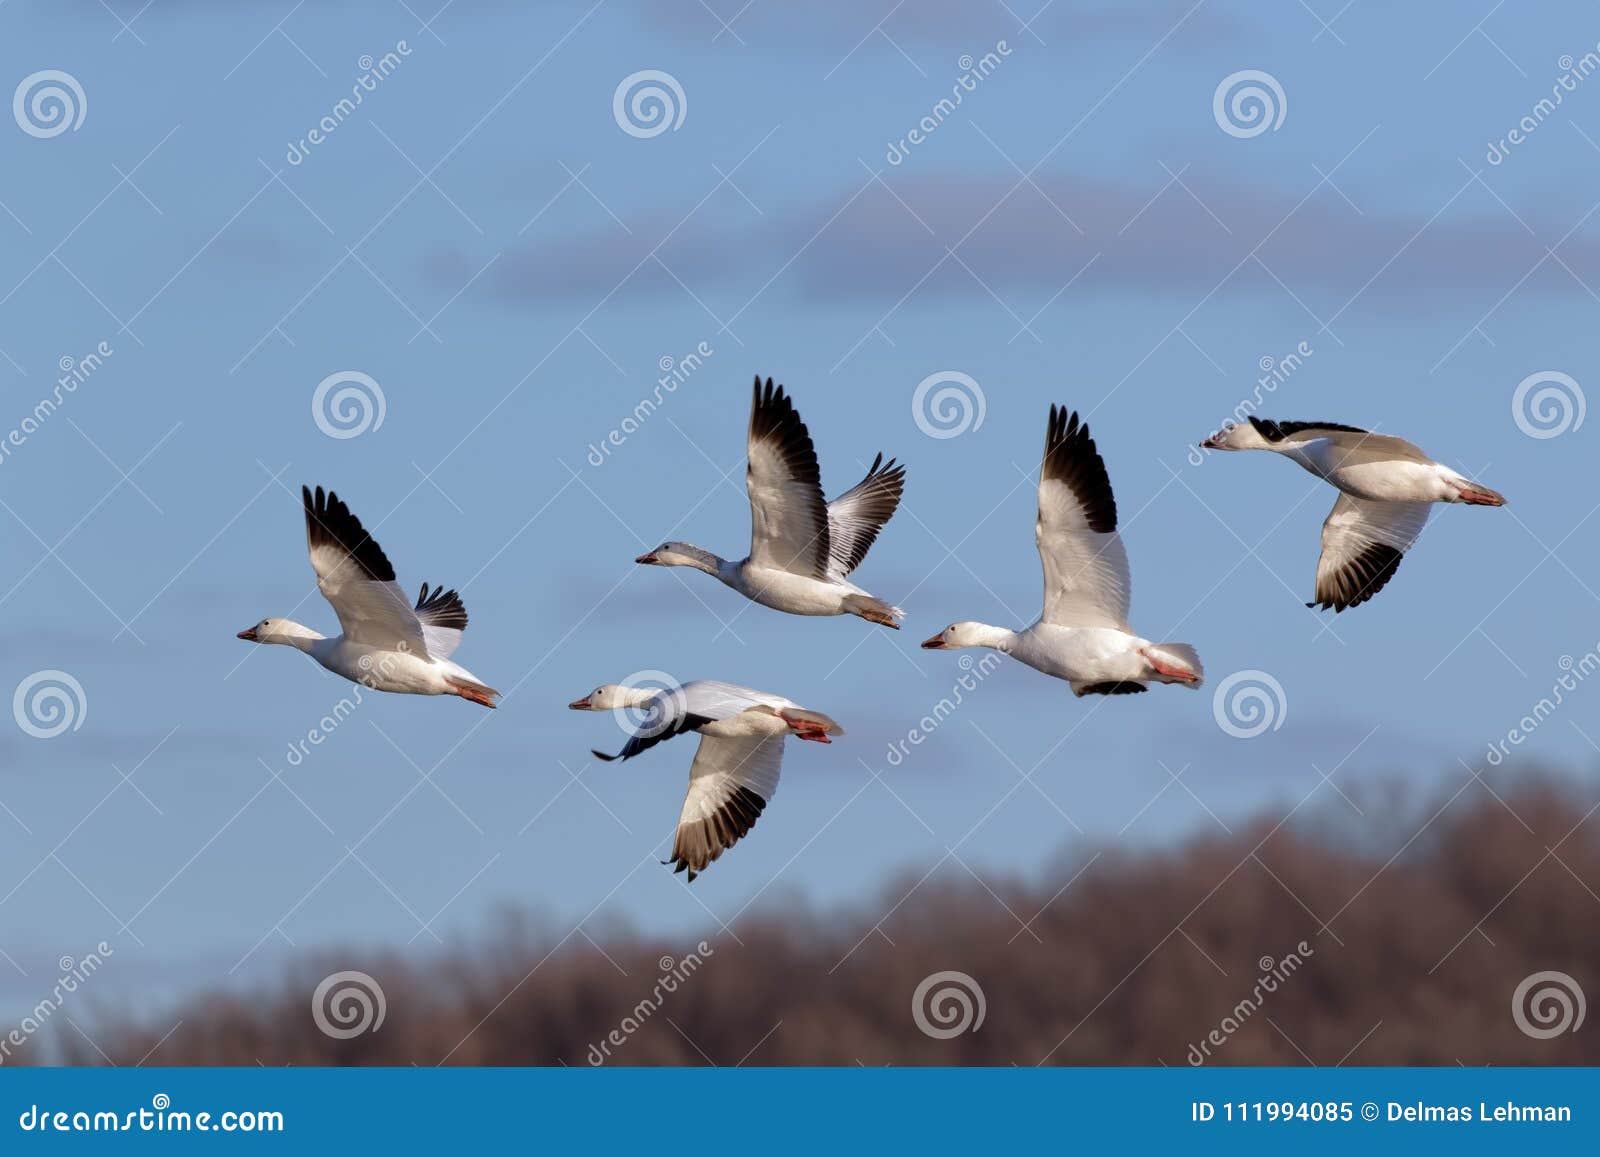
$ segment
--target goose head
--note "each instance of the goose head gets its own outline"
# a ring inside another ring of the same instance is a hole
[[[964,621],[952,624],[939,633],[921,643],[921,649],[940,650],[960,649],[974,647],[988,647],[1003,651],[1009,645],[1012,635],[1010,631],[978,622]]]
[[[236,637],[243,640],[264,644],[277,644],[296,645],[300,642],[322,638],[317,632],[286,618],[268,617],[255,625],[237,633]]]
[[[568,706],[573,710],[599,711],[620,710],[642,706],[656,692],[648,688],[609,684],[598,687],[588,695],[572,702]]]
[[[1235,451],[1271,448],[1271,444],[1256,428],[1253,422],[1235,422],[1229,421],[1216,433],[1207,438],[1199,444],[1201,449],[1214,450]]]
[[[721,561],[716,555],[691,544],[677,541],[669,541],[636,558],[636,563],[643,565],[670,566],[686,566],[715,574]]]

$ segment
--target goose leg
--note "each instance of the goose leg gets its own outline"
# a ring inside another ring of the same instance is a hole
[[[1140,651],[1141,655],[1154,671],[1160,675],[1179,682],[1189,683],[1198,682],[1200,677],[1193,672],[1186,669],[1165,663],[1151,655],[1149,651]]]
[[[788,724],[795,736],[799,739],[824,743],[831,743],[827,731],[826,726],[813,719],[799,717],[780,712],[779,716]]]

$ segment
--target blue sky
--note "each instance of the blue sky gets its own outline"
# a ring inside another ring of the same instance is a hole
[[[873,908],[934,869],[993,881],[1098,849],[1157,847],[1258,813],[1347,814],[1368,784],[1452,792],[1600,635],[1593,502],[1572,480],[1593,455],[1593,426],[1530,437],[1512,412],[1518,383],[1545,372],[1593,386],[1600,282],[1600,78],[1577,79],[1548,114],[1533,111],[1600,36],[1585,6],[1463,7],[1424,16],[1370,5],[1084,4],[818,3],[802,19],[773,4],[501,3],[69,3],[14,1],[0,8],[0,76],[8,91],[42,69],[68,72],[84,94],[77,128],[0,121],[0,428],[20,430],[62,371],[106,343],[100,366],[0,460],[2,690],[58,669],[82,686],[79,726],[51,739],[0,728],[0,994],[30,1006],[60,958],[114,944],[118,990],[150,996],[255,976],[294,949],[376,943],[419,955],[524,908],[563,938],[625,922],[691,938],[787,897]],[[886,751],[952,688],[964,669],[915,643],[957,618],[1025,625],[1040,604],[1032,478],[1051,401],[1088,414],[1117,490],[1142,632],[1198,646],[1212,686],[1095,703],[1009,663],[897,766]],[[852,484],[880,449],[909,464],[907,500],[857,577],[909,611],[902,633],[751,608],[703,576],[634,567],[634,555],[670,536],[738,557],[748,541],[741,463],[752,374],[786,382],[812,431],[830,493]],[[334,630],[302,549],[300,483],[336,487],[381,541],[404,582],[460,586],[473,621],[457,659],[509,695],[494,714],[457,702],[373,695],[297,764],[288,750],[352,689],[286,649],[247,648],[233,633],[271,613]],[[1334,619],[1305,610],[1330,491],[1289,464],[1254,455],[1189,461],[1189,449],[1258,389],[1262,363],[1309,350],[1260,407],[1268,417],[1341,421],[1401,433],[1511,498],[1506,510],[1445,508],[1376,602]],[[621,739],[609,718],[567,712],[575,695],[644,669],[750,683],[831,713],[850,729],[834,746],[790,745],[781,793],[755,833],[689,889],[660,866],[693,749],[673,743],[623,767],[587,758]],[[1265,671],[1283,688],[1277,728],[1246,741],[1218,727],[1211,689],[1237,671]],[[317,384],[343,370],[368,375],[385,399],[382,425],[335,439],[313,420]],[[911,405],[919,381],[965,373],[983,394],[983,423],[949,439],[922,433]],[[1581,688],[1493,777],[1532,760],[1580,772],[1595,761]],[[639,70],[668,72],[684,94],[678,128],[634,136],[612,114],[615,89]],[[1212,112],[1218,85],[1240,70],[1269,72],[1284,96],[1276,129],[1227,133]],[[654,391],[661,365],[705,344],[704,363],[596,467],[588,452]],[[386,52],[398,63],[296,164],[287,155]],[[946,116],[933,110],[985,52],[999,61]],[[938,125],[893,164],[889,148],[931,114]],[[1540,119],[1496,164],[1486,154],[1528,115]]]

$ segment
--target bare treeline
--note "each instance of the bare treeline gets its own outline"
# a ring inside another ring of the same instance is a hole
[[[1552,971],[1571,979],[1535,981],[1519,1015],[1535,1031],[1576,1019],[1578,990],[1600,997],[1600,824],[1580,792],[1548,782],[1497,795],[1471,781],[1418,809],[1373,804],[1330,827],[1265,824],[1152,855],[1082,853],[1027,882],[976,882],[966,872],[907,879],[858,912],[769,911],[752,915],[704,945],[623,936],[554,938],[517,930],[425,964],[391,955],[309,958],[273,991],[201,997],[158,1024],[98,1019],[94,1039],[116,1063],[179,1064],[799,1065],[1012,1064],[1600,1064],[1600,1024],[1541,1038],[1520,1029],[1512,998],[1526,977]],[[369,973],[382,988],[387,1012],[380,1028],[341,1040],[315,1024],[309,996],[326,975],[351,968]],[[942,1038],[921,1029],[912,998],[927,977],[947,971],[969,976],[933,982],[920,1018],[937,1032],[976,1018],[981,989],[982,1023]],[[104,1063],[94,1049],[67,1041],[73,1063]],[[717,870],[737,871],[736,854]]]

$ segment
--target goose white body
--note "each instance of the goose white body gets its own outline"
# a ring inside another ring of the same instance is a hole
[[[437,695],[456,695],[461,682],[480,683],[476,676],[452,660],[414,654],[350,640],[342,636],[312,639],[304,649],[313,660],[332,673],[377,690],[408,694]]]
[[[842,579],[821,580],[779,569],[761,567],[747,559],[730,565],[718,575],[728,586],[755,602],[771,608],[802,616],[833,616],[854,612],[846,605],[853,599],[873,599],[871,595],[861,587]]]
[[[1377,459],[1353,451],[1348,447],[1328,438],[1284,448],[1283,455],[1347,494],[1371,501],[1431,502],[1461,502],[1461,488],[1471,483],[1463,475],[1440,463],[1399,458]]]
[[[1020,632],[1014,632],[1007,653],[1021,662],[1048,675],[1069,681],[1076,690],[1100,683],[1130,682],[1152,680],[1153,672],[1144,650],[1153,645],[1150,641],[1130,632],[1107,627],[1063,627],[1040,620]]]

